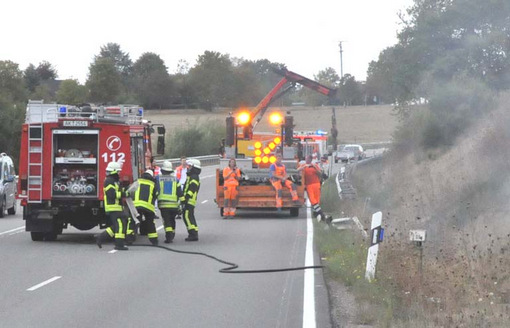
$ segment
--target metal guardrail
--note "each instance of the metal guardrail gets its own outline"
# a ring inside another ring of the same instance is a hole
[[[203,167],[204,166],[219,165],[219,161],[220,159],[219,155],[207,155],[203,156],[191,156],[187,158],[189,159],[194,158],[200,160],[200,161]],[[170,159],[166,159],[156,160],[156,165],[161,166],[165,160],[169,160],[175,168],[175,166],[177,166],[181,165],[181,159],[179,158],[168,158]]]

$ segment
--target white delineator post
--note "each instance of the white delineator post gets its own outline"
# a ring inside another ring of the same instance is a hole
[[[370,281],[374,279],[375,275],[377,259],[379,244],[383,239],[383,234],[384,230],[381,226],[382,222],[382,212],[379,211],[373,214],[372,218],[371,229],[371,245],[369,248],[367,257],[366,270],[365,278]]]

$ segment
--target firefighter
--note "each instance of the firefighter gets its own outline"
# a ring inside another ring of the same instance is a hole
[[[326,217],[323,212],[320,206],[321,190],[321,183],[322,171],[318,164],[312,163],[313,158],[312,155],[306,155],[306,162],[298,167],[298,172],[304,171],[304,182],[308,197],[312,206],[313,211],[315,216],[321,221],[326,220]]]
[[[270,169],[270,180],[272,184],[276,191],[276,207],[278,212],[281,212],[282,205],[282,186],[286,187],[290,190],[293,201],[297,204],[299,204],[299,201],[297,193],[295,184],[289,180],[287,175],[285,166],[282,162],[282,158],[281,154],[277,154],[275,163],[271,164]]]
[[[155,202],[159,193],[159,185],[156,185],[153,170],[147,169],[138,180],[139,185],[134,197],[134,204],[138,212],[143,219],[141,217],[141,234],[147,234],[148,237],[152,245],[158,245],[158,236],[155,225],[154,220],[156,218],[155,211]]]
[[[125,190],[120,188],[119,179],[119,173],[121,170],[120,164],[116,162],[111,162],[107,165],[106,172],[107,177],[104,182],[103,190],[104,194],[104,199],[105,213],[109,216],[110,225],[107,229],[97,236],[96,241],[99,248],[102,248],[102,243],[111,238],[114,238],[115,242],[114,250],[129,250],[125,245],[126,232],[128,223],[128,216],[124,213],[121,201],[122,198],[128,196]]]
[[[197,159],[189,159],[187,162],[188,167],[187,176],[186,182],[184,188],[184,197],[185,199],[183,204],[184,210],[183,208],[184,218],[188,232],[188,236],[184,241],[198,241],[198,229],[194,213],[195,205],[196,207],[197,197],[200,186],[199,175],[201,172],[201,162]]]
[[[162,215],[165,231],[165,243],[172,243],[175,236],[176,217],[179,213],[179,201],[184,201],[183,192],[180,184],[174,174],[171,161],[165,160],[161,169],[161,173],[159,180],[160,192],[158,196],[158,207]]]
[[[225,218],[234,218],[237,204],[237,200],[239,181],[241,177],[241,173],[236,164],[236,160],[233,158],[229,160],[229,165],[223,169],[224,188],[224,207],[223,214]]]

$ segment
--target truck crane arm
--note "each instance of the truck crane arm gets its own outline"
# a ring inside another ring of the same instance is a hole
[[[331,98],[336,94],[336,89],[330,88],[310,79],[288,70],[286,68],[274,69],[275,72],[283,77],[263,99],[259,103],[255,108],[251,117],[254,118],[259,116],[255,122],[249,122],[251,131],[259,122],[265,113],[269,105],[275,100],[279,98],[294,87],[298,83],[302,85],[325,95]],[[287,83],[291,83],[286,89],[281,90]]]

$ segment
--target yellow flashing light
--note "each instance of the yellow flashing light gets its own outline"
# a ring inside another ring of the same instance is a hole
[[[257,157],[259,156],[255,157],[254,161],[256,162],[254,163],[260,164],[262,160],[261,157]]]
[[[240,125],[245,125],[249,123],[251,119],[250,114],[247,112],[241,112],[237,117],[237,123]]]
[[[268,146],[271,150],[275,149],[276,146],[275,143],[271,142]]]
[[[256,156],[261,156],[262,155],[262,151],[260,149],[256,149],[254,152]]]
[[[275,112],[269,116],[269,120],[271,124],[276,125],[281,124],[283,120],[281,113]]]
[[[262,161],[265,165],[266,164],[269,162],[269,158],[266,156],[265,155],[262,159]]]
[[[267,154],[266,155],[270,153],[271,152],[270,148],[266,147],[267,148],[264,148],[263,152],[265,153],[263,154]]]
[[[262,147],[262,143],[260,141],[256,141],[254,145],[255,148],[257,149]]]
[[[275,137],[277,138],[274,138],[274,143],[276,144],[280,144],[281,143],[281,139],[279,137]]]
[[[272,156],[269,158],[269,162],[273,164],[274,163],[276,162],[276,157],[274,156]]]

